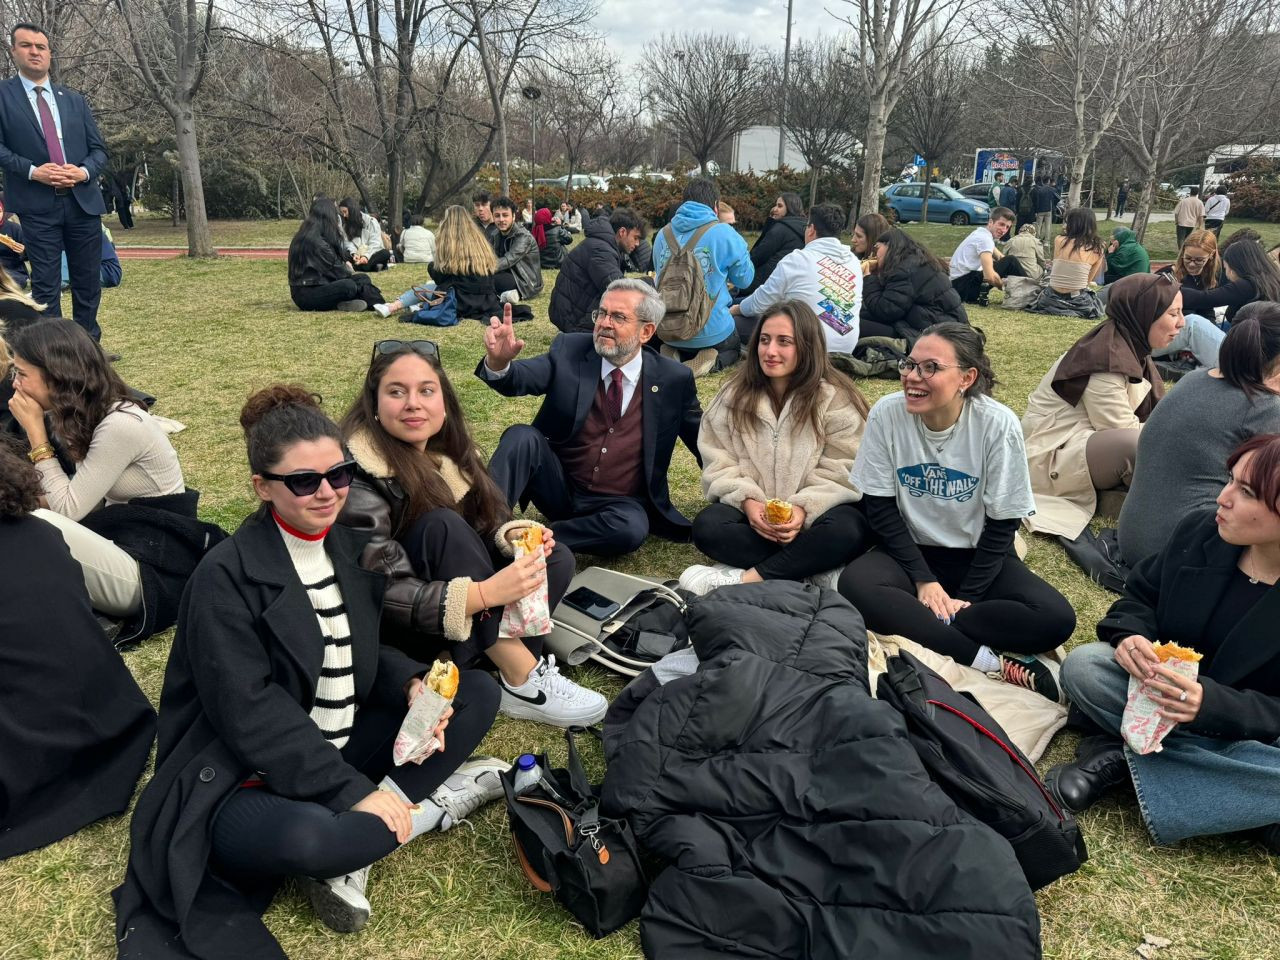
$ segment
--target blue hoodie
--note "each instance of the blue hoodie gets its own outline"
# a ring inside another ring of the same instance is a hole
[[[736,327],[729,311],[731,299],[726,283],[731,282],[738,290],[747,287],[754,277],[754,269],[745,240],[727,223],[706,231],[695,252],[703,269],[708,295],[714,297],[715,303],[709,320],[699,335],[687,341],[667,341],[673,348],[700,349],[718,344],[729,337]],[[683,245],[699,226],[719,220],[716,212],[706,205],[692,201],[684,201],[670,222],[678,243]],[[656,276],[659,280],[673,252],[668,247],[664,230],[658,231],[653,244],[653,264]]]

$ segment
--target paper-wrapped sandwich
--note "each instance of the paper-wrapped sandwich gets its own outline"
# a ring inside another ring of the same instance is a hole
[[[1122,733],[1127,744],[1136,753],[1143,755],[1162,751],[1162,741],[1177,723],[1157,713],[1161,700],[1154,699],[1142,691],[1142,684],[1138,679],[1130,676],[1127,700],[1122,719]],[[1203,656],[1195,650],[1170,643],[1154,643],[1152,648],[1161,663],[1183,676],[1192,679],[1198,678],[1199,663]]]
[[[552,630],[547,582],[544,576],[540,585],[526,596],[510,603],[504,607],[498,635],[506,637],[535,637],[548,635]],[[530,554],[542,554],[546,529],[540,525],[534,524],[524,529],[512,545],[514,554],[517,559]]]
[[[433,733],[457,692],[459,681],[459,670],[453,662],[436,661],[425,679],[426,688],[414,700],[410,706],[393,745],[393,761],[396,766],[411,762],[420,764],[440,747],[440,743]]]

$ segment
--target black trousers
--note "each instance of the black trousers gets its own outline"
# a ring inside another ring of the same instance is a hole
[[[395,836],[377,815],[354,811],[336,813],[320,803],[287,798],[262,787],[240,787],[223,805],[211,825],[212,865],[229,878],[308,876],[322,879],[347,874],[385,857],[398,846]],[[495,718],[500,697],[497,683],[484,672],[461,671],[459,689],[453,704],[454,713],[445,732],[446,749],[427,758],[421,765],[409,764],[393,769],[392,748],[407,709],[403,698],[391,703],[367,703],[358,711],[350,739],[341,752],[345,760],[376,784],[389,773],[413,803],[425,799],[477,749]]]
[[[874,320],[869,320],[864,317],[860,320],[859,329],[859,338],[870,337],[884,337],[894,339],[901,339],[893,327]]]
[[[365,272],[374,272],[385,268],[391,259],[391,252],[384,248],[375,252],[368,256],[366,263],[353,265],[355,270]]]
[[[1216,238],[1220,237],[1221,230],[1224,222],[1223,220],[1206,218],[1205,223],[1205,228],[1213,233]]]
[[[46,305],[45,317],[61,317],[61,256],[66,252],[74,320],[97,342],[102,334],[96,318],[101,297],[102,229],[100,216],[85,213],[74,196],[69,192],[56,196],[52,210],[40,213],[21,211],[23,238],[31,271],[31,296],[39,303]]]
[[[509,290],[515,290],[519,295],[519,289],[513,273],[509,270],[505,270],[494,273],[494,290],[497,295]]]
[[[358,273],[351,276],[324,284],[303,286],[290,286],[291,296],[295,304],[300,310],[311,311],[326,311],[335,309],[339,303],[351,300],[365,300],[367,310],[376,304],[385,302],[383,295],[368,276]]]
[[[870,542],[870,529],[861,509],[854,503],[840,504],[821,514],[789,544],[780,544],[763,538],[752,529],[744,512],[727,504],[713,503],[702,510],[693,521],[692,539],[695,546],[713,560],[743,569],[754,568],[763,580],[781,579],[797,581],[844,565],[867,549]]]
[[[1176,226],[1176,233],[1178,248],[1181,249],[1187,238],[1194,230],[1194,227],[1186,227],[1178,225],[1180,226]]]
[[[557,542],[576,552],[604,556],[616,556],[636,551],[648,536],[650,525],[647,507],[639,498],[594,494],[577,490],[547,440],[539,431],[528,425],[514,425],[504,432],[489,464],[490,475],[511,505],[533,503],[549,521]]]
[[[446,581],[464,576],[478,582],[488,578],[512,561],[498,550],[492,541],[485,541],[455,509],[438,508],[424,513],[401,539],[416,574],[422,580]],[[471,634],[467,641],[449,646],[453,659],[460,667],[489,664],[481,659],[497,640],[503,608],[498,607],[473,615]],[[558,540],[547,562],[548,599],[551,610],[561,600],[575,574],[575,563],[572,551]],[[542,654],[543,638],[524,638],[526,645],[536,658]],[[412,655],[423,661],[435,651],[413,651]]]
[[[1012,553],[1005,557],[1003,566],[983,598],[957,614],[950,626],[941,621],[916,597],[916,587],[902,567],[886,551],[878,549],[864,554],[848,566],[839,581],[838,591],[861,612],[868,629],[878,633],[902,635],[967,666],[972,664],[983,644],[995,650],[1026,654],[1047,652],[1067,640],[1076,626],[1075,610],[1061,593],[1035,575]],[[966,578],[975,550],[920,546],[920,551],[943,588],[953,597]]]
[[[986,285],[981,270],[975,270],[950,280],[952,285],[965,303],[973,303],[977,301],[980,294]],[[1026,276],[1026,272],[1017,258],[1005,256],[995,261],[993,268],[996,274],[1002,278],[1010,276]]]

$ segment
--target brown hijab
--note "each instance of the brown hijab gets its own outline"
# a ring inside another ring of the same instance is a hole
[[[1148,337],[1150,327],[1168,309],[1179,289],[1170,276],[1157,274],[1138,274],[1122,278],[1110,287],[1105,319],[1070,348],[1059,363],[1052,384],[1054,390],[1068,405],[1077,406],[1091,376],[1099,372],[1121,373],[1133,383],[1144,378],[1151,383],[1151,390],[1135,412],[1140,422],[1144,422],[1164,393],[1163,382],[1152,360]]]

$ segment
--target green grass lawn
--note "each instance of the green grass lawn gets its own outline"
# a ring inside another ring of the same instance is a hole
[[[226,260],[129,262],[123,287],[105,292],[101,314],[104,346],[123,355],[118,367],[129,382],[160,397],[157,412],[182,420],[188,429],[174,438],[189,485],[202,491],[202,514],[232,530],[254,505],[237,414],[249,391],[279,380],[302,382],[324,395],[329,414],[339,418],[357,390],[375,339],[435,336],[480,443],[491,451],[505,425],[530,419],[537,400],[503,401],[470,373],[483,351],[480,326],[472,321],[444,331],[407,327],[371,314],[300,314],[289,301],[281,263]],[[600,942],[590,940],[549,898],[533,891],[516,866],[500,803],[476,815],[473,828],[423,838],[374,867],[369,890],[375,914],[363,933],[346,937],[329,932],[290,887],[277,898],[265,920],[291,957],[303,960],[551,958],[618,960],[642,956],[635,924]],[[1144,932],[1172,938],[1161,959],[1274,957],[1280,937],[1278,863],[1252,844],[1234,840],[1197,840],[1169,850],[1151,847],[1131,797],[1104,801],[1081,818],[1092,858],[1079,872],[1038,893],[1046,956],[1063,960],[1131,957]],[[123,877],[128,845],[127,816],[93,826],[49,848],[0,863],[0,960],[113,958],[113,915],[109,892]],[[1091,323],[991,309],[973,309],[971,319],[987,331],[1000,384],[996,396],[1019,412],[1044,371]],[[1029,563],[1073,600],[1081,622],[1071,643],[1085,642],[1112,599],[1073,567],[1055,543],[1032,537]],[[557,730],[500,717],[483,749],[504,757],[547,747],[564,756]],[[701,559],[692,547],[653,541],[619,566],[664,578]],[[171,636],[166,633],[124,657],[148,695],[157,699]],[[671,468],[676,505],[691,516],[702,502],[694,459],[680,447]],[[536,319],[520,328],[529,355],[545,350],[555,331],[544,317],[553,276],[547,275],[547,293],[534,304]],[[420,268],[404,266],[374,277],[389,296],[426,277]],[[617,679],[597,669],[577,676],[613,696],[622,686]],[[1076,736],[1062,734],[1041,765],[1069,759]],[[871,400],[896,389],[896,382],[872,381],[863,386]],[[723,381],[723,374],[698,384],[704,406]],[[598,746],[585,745],[596,778],[603,772]]]

